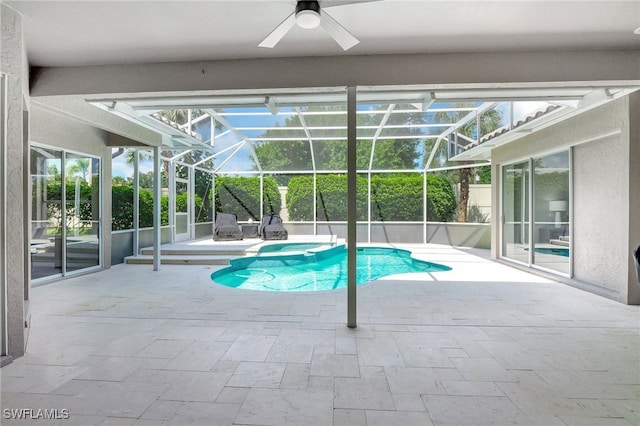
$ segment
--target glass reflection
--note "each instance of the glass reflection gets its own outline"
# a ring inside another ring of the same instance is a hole
[[[99,159],[75,154],[67,154],[65,162],[66,202],[66,272],[72,271],[100,265],[100,242],[99,238],[100,232],[100,163]]]
[[[35,279],[62,274],[62,152],[39,147],[31,147],[30,170],[32,189],[32,201],[31,228],[32,232],[30,244],[31,268],[31,278]]]
[[[567,151],[539,158],[534,160],[534,232],[533,236],[534,242],[533,264],[566,274],[570,273],[569,267],[570,263],[569,190],[569,153]]]

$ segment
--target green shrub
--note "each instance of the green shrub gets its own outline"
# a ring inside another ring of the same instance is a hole
[[[295,221],[313,221],[313,178],[310,176],[298,176],[290,179],[287,186],[286,203],[287,206],[289,219]]]
[[[265,177],[263,183],[264,195],[263,193],[264,212],[260,211],[260,177],[219,177],[215,179],[215,196],[216,202],[215,207],[217,212],[236,213],[238,220],[247,220],[251,218],[259,221],[263,214],[279,214],[281,209],[281,204],[280,193],[276,181],[270,177]]]
[[[112,186],[112,230],[122,230],[133,229],[133,185],[120,185],[118,186]],[[139,188],[139,224],[140,228],[144,228],[153,227],[153,194],[151,189],[145,188]],[[196,193],[194,197],[195,211],[200,213],[197,217],[197,222],[203,222],[207,221],[209,216],[206,212],[202,198]],[[161,226],[167,226],[169,222],[168,214],[169,210],[169,200],[167,195],[161,197]],[[187,206],[188,196],[185,192],[176,196],[176,211],[183,212],[187,211]]]
[[[457,203],[453,186],[449,178],[443,175],[431,174],[427,174],[427,219],[430,221],[447,222],[452,220],[457,208]]]
[[[112,231],[133,229],[133,187],[130,185],[122,185],[120,186],[112,186]]]
[[[371,184],[371,205],[372,221],[423,221],[423,177],[417,173],[387,176],[373,176]],[[347,221],[347,177],[343,175],[319,175],[317,179],[317,219],[321,221]],[[432,221],[451,221],[456,208],[456,200],[452,184],[446,176],[434,175],[427,175],[428,206],[428,219]],[[286,200],[290,220],[298,221],[313,221],[313,176],[300,176],[292,178],[289,182]],[[357,176],[357,220],[367,220],[367,177]]]
[[[141,188],[139,191],[139,227],[144,228],[153,227],[153,195],[151,189]],[[167,207],[168,205],[168,199],[167,201]]]
[[[347,177],[343,175],[318,175],[317,179],[316,204],[316,215],[318,221],[347,221]],[[291,179],[288,186],[286,201],[290,220],[299,221],[314,221],[313,206],[313,176],[298,176]],[[358,220],[365,220],[367,216],[366,200],[367,182],[366,178],[357,177],[357,212]]]
[[[97,220],[98,194],[93,192],[95,188],[97,191],[97,186],[93,187],[83,180],[79,180],[79,185],[78,216],[81,221],[85,221]],[[47,214],[49,218],[57,218],[56,227],[59,233],[62,227],[61,218],[62,186],[60,182],[56,181],[47,183]],[[66,182],[66,191],[65,198],[67,209],[67,217],[75,216],[76,181],[70,180]]]
[[[371,208],[372,220],[379,221],[423,221],[423,177],[418,174],[411,174],[409,175],[387,176],[373,176],[371,184],[372,198],[372,204]]]

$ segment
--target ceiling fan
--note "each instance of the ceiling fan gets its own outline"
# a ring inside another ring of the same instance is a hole
[[[357,3],[362,3],[364,0],[348,0],[342,1],[315,0],[311,1],[297,1],[294,12],[292,13],[273,30],[259,45],[261,47],[272,48],[296,25],[305,29],[311,29],[321,26],[329,33],[329,35],[346,51],[360,42],[347,30],[324,10],[325,8]],[[321,8],[321,3],[326,5]]]

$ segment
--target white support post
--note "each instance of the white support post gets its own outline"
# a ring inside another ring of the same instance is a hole
[[[213,233],[215,229],[216,211],[215,204],[216,206],[216,187],[215,178],[216,176],[214,172],[211,176],[211,191],[212,193],[211,197],[212,201],[212,205],[211,216],[213,224],[212,229],[212,233]]]
[[[312,210],[313,219],[314,235],[318,235],[317,209],[317,174],[314,168],[313,175],[313,212]]]
[[[161,151],[159,145],[154,148],[153,186],[154,188],[154,229],[153,233],[154,237],[153,239],[154,243],[153,250],[153,271],[160,271],[161,257],[161,252],[160,248],[161,244],[161,193],[162,195],[161,186]]]
[[[167,178],[168,186],[168,223],[170,231],[170,243],[175,243],[176,225],[176,166],[173,161],[168,161],[168,174]],[[161,169],[159,166],[159,173],[161,173]],[[160,165],[162,165],[162,160],[160,160]]]
[[[133,164],[134,170],[134,174],[133,197],[134,202],[133,207],[133,230],[134,228],[132,247],[134,256],[138,255],[140,251],[139,242],[139,172],[139,166],[140,154],[138,150],[133,150],[134,158]]]
[[[357,174],[356,125],[356,89],[353,85],[347,88],[347,142],[348,146],[347,155],[347,171],[348,183],[347,204],[348,208],[347,217],[347,246],[348,268],[347,311],[347,326],[350,328],[357,328],[357,314],[356,310],[357,306],[356,272],[357,226],[357,211],[356,206],[357,184]]]
[[[260,214],[258,218],[257,219],[259,223],[263,219],[261,218],[265,215],[264,206],[264,176],[263,172],[260,172],[259,184],[259,188],[260,204],[259,202],[260,210]]]
[[[423,173],[423,243],[427,245],[428,237],[428,231],[427,227],[428,219],[428,209],[427,186],[427,174],[426,169]]]
[[[369,168],[367,175],[367,234],[368,232],[367,241],[369,243],[371,243],[372,232],[371,203],[371,182],[372,174]]]
[[[189,199],[188,213],[189,221],[189,239],[194,239],[196,234],[196,220],[195,216],[196,212],[195,199],[196,192],[195,175],[195,167],[192,165],[188,167],[189,173],[189,181],[188,185]]]

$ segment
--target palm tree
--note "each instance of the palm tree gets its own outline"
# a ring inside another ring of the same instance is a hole
[[[465,136],[474,139],[490,132],[502,126],[502,112],[496,108],[483,112],[480,116],[480,120],[473,120],[468,122],[457,130],[457,133]],[[468,208],[470,179],[473,168],[464,168],[458,169],[458,175],[460,187],[460,194],[457,219],[458,222],[466,222]],[[451,123],[456,121],[457,117],[452,117],[450,113],[437,113],[436,117],[439,121]],[[454,107],[460,108],[470,106],[467,104],[455,104]],[[461,164],[469,164],[469,162],[464,162]]]
[[[87,158],[79,158],[75,159],[75,163],[68,166],[66,170],[68,176],[79,176],[82,180],[86,181],[89,173],[90,164],[90,160]]]

